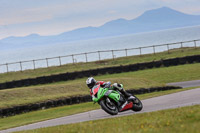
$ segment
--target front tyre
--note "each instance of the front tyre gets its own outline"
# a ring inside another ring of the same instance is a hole
[[[118,113],[118,109],[114,102],[110,101],[109,102],[106,100],[102,100],[98,103],[100,104],[102,109],[109,114],[113,115],[117,115]]]
[[[143,107],[142,102],[135,96],[133,97],[137,98],[133,100],[133,105],[132,110],[138,112],[136,111],[141,111]]]

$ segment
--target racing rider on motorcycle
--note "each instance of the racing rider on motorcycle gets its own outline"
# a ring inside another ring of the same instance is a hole
[[[91,89],[96,85],[100,85],[102,87],[110,88],[115,90],[115,89],[121,92],[125,97],[126,98],[129,100],[134,99],[135,99],[132,95],[125,91],[122,84],[115,83],[112,85],[111,86],[111,82],[97,81],[92,77],[89,77],[86,81],[86,83],[90,90],[90,95],[91,93],[92,98],[94,98],[94,94],[93,96],[92,91]]]

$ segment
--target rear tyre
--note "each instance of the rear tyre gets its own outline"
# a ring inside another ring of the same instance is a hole
[[[114,102],[110,101],[109,103],[105,100],[101,100],[99,104],[100,104],[102,109],[109,114],[113,115],[117,115],[118,113],[118,109]]]
[[[133,105],[132,110],[138,112],[136,111],[141,111],[143,107],[142,102],[135,96],[133,96],[137,99],[133,100]]]

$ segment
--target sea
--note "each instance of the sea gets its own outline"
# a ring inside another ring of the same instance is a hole
[[[191,27],[187,27],[150,32],[117,36],[79,41],[60,43],[39,46],[22,48],[18,49],[0,51],[0,73],[11,71],[18,71],[22,70],[38,68],[43,67],[63,65],[63,64],[81,62],[87,62],[119,57],[150,53],[164,51],[168,49],[177,48],[181,46],[181,44],[173,45],[169,45],[167,48],[167,45],[156,47],[151,47],[139,49],[139,47],[153,46],[165,44],[195,40],[200,40],[200,26],[193,26]],[[194,42],[190,43],[183,43],[182,46],[185,47],[194,47]],[[200,46],[200,41],[197,41],[195,45]],[[3,65],[7,63],[9,65]],[[28,61],[24,63],[23,61]],[[59,58],[52,58],[57,57]],[[21,62],[23,63],[17,63]]]

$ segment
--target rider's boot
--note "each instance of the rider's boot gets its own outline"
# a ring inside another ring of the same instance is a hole
[[[112,85],[119,90],[125,97],[126,98],[129,100],[134,100],[136,98],[133,96],[129,93],[124,90],[124,88],[121,88],[123,87],[119,84],[115,83]]]
[[[131,94],[127,92],[122,88],[120,92],[126,97],[124,98],[127,98],[129,100],[134,100],[135,98],[135,97],[131,95]]]

